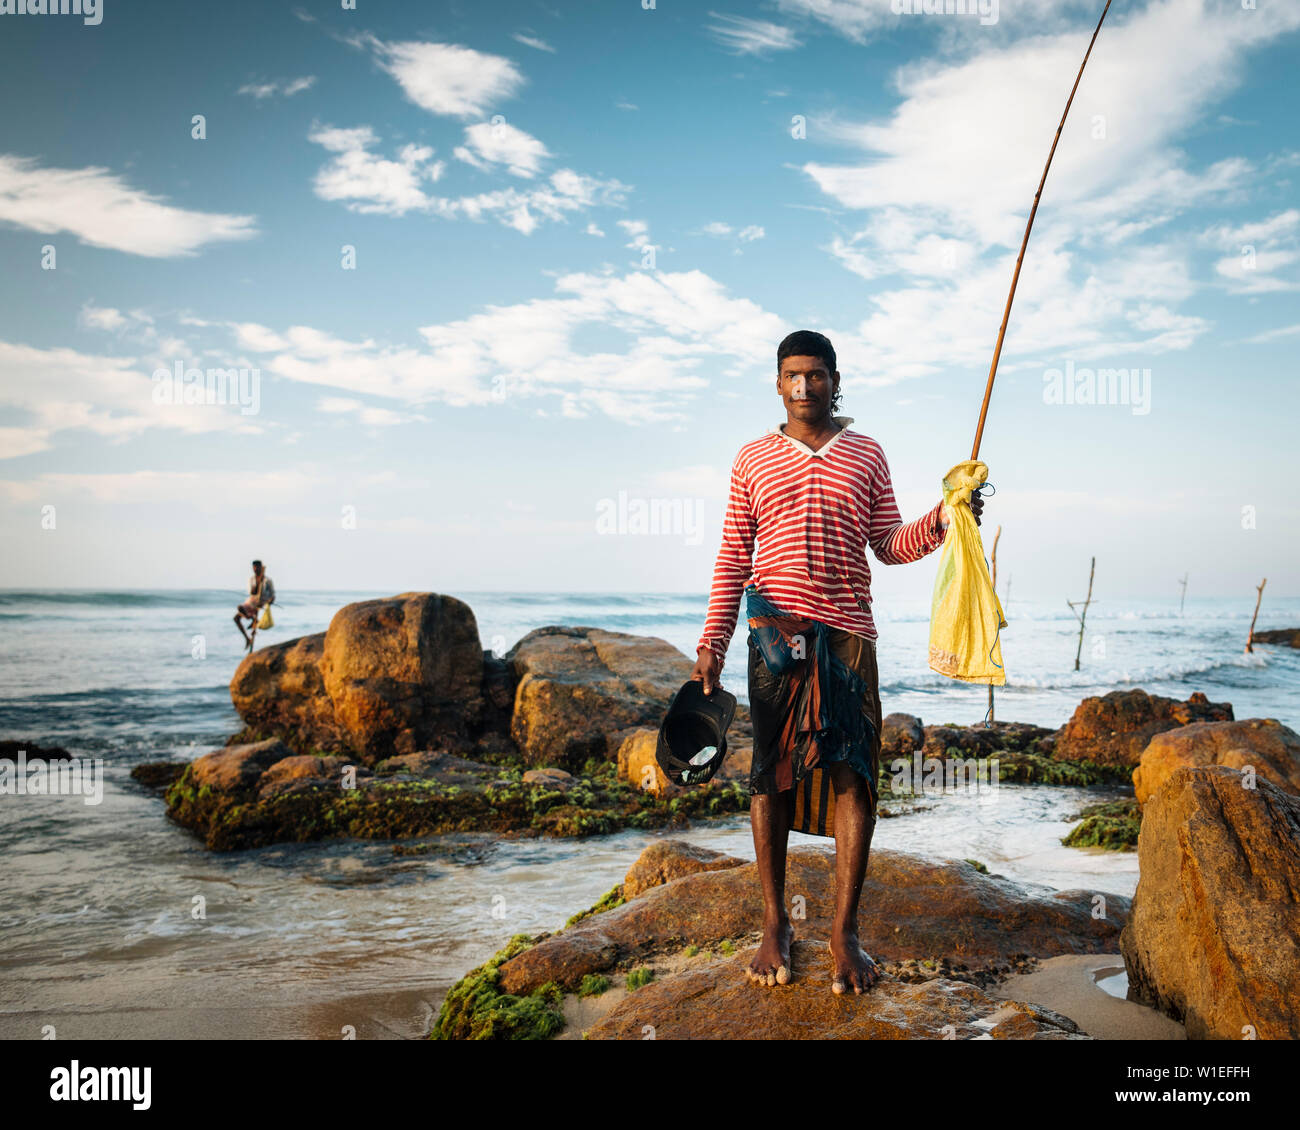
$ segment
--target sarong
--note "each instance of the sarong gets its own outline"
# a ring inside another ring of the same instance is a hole
[[[878,803],[881,714],[874,642],[809,618],[785,615],[751,585],[746,590],[749,625],[749,693],[754,745],[749,794],[781,794],[790,806],[792,830],[833,837],[834,793],[828,768],[841,761],[851,766],[868,784],[873,821]]]

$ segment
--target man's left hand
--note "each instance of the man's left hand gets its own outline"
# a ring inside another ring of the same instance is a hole
[[[975,493],[972,493],[969,505],[977,526],[981,524],[981,516],[984,504],[982,497]],[[939,527],[946,529],[949,524],[946,509],[941,509],[939,517]]]

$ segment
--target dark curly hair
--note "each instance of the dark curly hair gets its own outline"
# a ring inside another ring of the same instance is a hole
[[[815,331],[801,330],[790,334],[780,342],[777,352],[777,365],[779,374],[783,360],[791,356],[816,356],[825,363],[833,375],[837,370],[837,361],[834,347],[827,337]],[[841,405],[841,392],[837,386],[830,405],[832,414],[837,413]]]

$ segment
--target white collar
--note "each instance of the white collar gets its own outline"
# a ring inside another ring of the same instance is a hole
[[[819,449],[815,451],[802,442],[790,436],[782,429],[781,425],[774,426],[770,430],[803,452],[813,456],[822,456],[835,444],[854,421],[852,417],[842,416],[837,416],[832,419],[842,429]]]

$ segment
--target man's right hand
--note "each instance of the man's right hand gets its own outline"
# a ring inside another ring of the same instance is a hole
[[[719,680],[722,664],[716,654],[708,648],[703,648],[698,653],[697,661],[691,674],[690,679],[704,682],[703,690],[706,695],[711,695]]]

